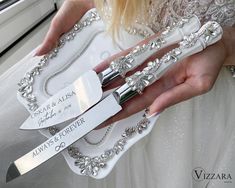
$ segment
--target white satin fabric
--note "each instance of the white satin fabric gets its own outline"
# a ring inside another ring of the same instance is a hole
[[[5,177],[9,163],[35,147],[45,139],[36,132],[20,131],[17,129],[27,117],[28,114],[22,105],[17,101],[16,97],[17,83],[22,76],[30,68],[30,61],[24,61],[17,64],[0,77],[0,176],[0,188],[62,188],[66,187],[71,188],[75,188],[79,187],[86,188],[174,188],[230,188],[235,187],[235,100],[234,96],[235,92],[235,81],[225,69],[222,69],[220,74],[212,90],[206,94],[176,105],[164,111],[149,136],[142,140],[134,146],[122,157],[113,170],[106,178],[99,180],[95,180],[91,178],[79,176],[73,173],[60,155],[28,174],[13,181],[8,184],[5,183]],[[222,174],[220,173],[230,174],[232,178],[231,182],[224,182],[224,180],[209,180],[195,181],[192,176],[193,168],[200,167],[209,173]]]

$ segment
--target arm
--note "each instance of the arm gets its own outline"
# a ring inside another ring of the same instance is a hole
[[[224,65],[235,65],[235,52],[234,54],[235,46],[235,26],[231,27],[227,26],[224,29],[224,33],[223,38],[222,40],[224,45],[226,49],[227,54],[226,57],[227,57],[224,62]]]

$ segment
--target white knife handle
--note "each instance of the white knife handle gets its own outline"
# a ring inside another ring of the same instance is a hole
[[[208,46],[214,44],[222,38],[223,31],[220,25],[217,22],[211,21],[203,25],[199,31],[184,37],[184,39],[180,42],[178,47],[172,50],[163,56],[160,60],[156,59],[155,61],[149,62],[147,67],[144,68],[141,72],[139,71],[134,74],[126,79],[126,83],[114,92],[114,94],[118,100],[120,104],[124,103],[124,102],[137,94],[141,94],[146,87],[152,84],[160,78],[170,67],[183,59],[199,52],[203,50]]]
[[[191,17],[183,18],[177,23],[175,25],[174,23],[172,27],[169,27],[164,31],[157,37],[151,40],[146,44],[141,45],[143,46],[138,46],[133,49],[130,53],[125,56],[122,56],[118,58],[111,62],[110,67],[103,71],[104,72],[99,73],[99,77],[103,86],[105,86],[109,84],[112,80],[119,76],[120,76],[124,77],[126,73],[132,70],[133,70],[158,51],[182,40],[184,36],[190,34],[190,33],[198,31],[201,25],[199,20],[197,16],[193,15]]]
[[[133,55],[133,60],[132,67],[123,71],[122,74],[124,75],[129,71],[134,69],[140,65],[147,59],[160,50],[167,47],[172,45],[173,44],[177,43],[182,40],[184,36],[188,35],[193,32],[197,32],[200,28],[201,24],[197,16],[193,15],[192,17],[185,19],[187,18],[182,18],[182,20],[176,24],[173,28],[169,28],[162,32],[162,34],[158,37],[152,40],[146,45],[141,46],[141,47],[137,46],[131,53],[132,57]]]

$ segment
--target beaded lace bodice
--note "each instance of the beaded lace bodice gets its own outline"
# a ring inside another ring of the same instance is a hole
[[[218,22],[222,25],[226,25],[231,26],[235,24],[235,0],[163,0],[163,2],[159,4],[158,0],[152,0],[149,9],[148,24],[156,33],[176,21],[181,17],[186,15],[195,14],[200,18],[202,22],[208,21],[209,20],[213,20]]]

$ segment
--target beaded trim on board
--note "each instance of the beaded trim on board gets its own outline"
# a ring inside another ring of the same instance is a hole
[[[97,176],[100,169],[105,168],[108,161],[112,159],[116,155],[123,151],[124,147],[129,139],[135,135],[140,134],[148,128],[149,121],[146,117],[146,113],[144,113],[143,118],[140,122],[138,122],[136,126],[132,127],[126,129],[119,140],[115,143],[113,147],[107,150],[102,154],[98,156],[93,157],[82,154],[77,147],[73,146],[68,147],[67,151],[70,156],[74,159],[74,165],[80,168],[81,174],[89,176]],[[51,52],[44,56],[36,66],[30,71],[25,74],[24,78],[20,80],[18,84],[19,88],[18,90],[21,95],[27,102],[30,111],[35,111],[39,106],[36,97],[33,93],[33,85],[34,81],[48,64],[50,60],[56,57],[60,49],[65,46],[66,43],[74,39],[79,32],[85,28],[89,26],[94,22],[99,21],[101,18],[95,10],[92,10],[88,15],[88,16],[85,20],[81,22],[81,21],[74,25],[73,29],[62,37],[61,38],[57,47],[52,50]],[[52,135],[56,134],[59,130],[56,126],[48,128],[49,133]],[[142,32],[139,34],[141,35],[144,33]],[[150,36],[145,33],[147,32],[143,32],[148,36]]]

